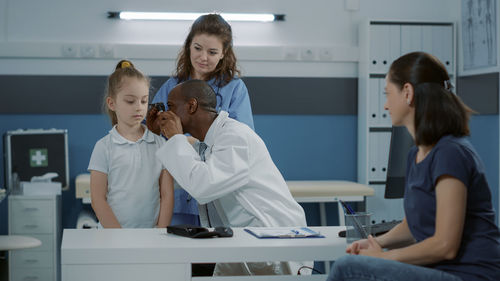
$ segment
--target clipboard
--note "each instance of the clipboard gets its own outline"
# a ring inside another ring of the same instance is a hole
[[[284,239],[307,238],[326,238],[321,233],[313,230],[307,227],[290,227],[292,228],[282,227],[275,228],[269,227],[248,227],[243,230],[259,239]]]

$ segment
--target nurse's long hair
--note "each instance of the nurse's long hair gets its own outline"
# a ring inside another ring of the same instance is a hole
[[[233,50],[232,30],[230,25],[219,14],[207,14],[201,16],[195,20],[191,27],[191,29],[178,56],[175,76],[177,77],[179,82],[187,81],[194,71],[190,58],[190,46],[195,35],[204,34],[216,36],[222,43],[223,47],[223,57],[218,63],[214,71],[208,74],[208,76],[203,78],[207,81],[215,78],[216,82],[221,87],[230,82],[236,75],[240,77],[241,73],[236,64],[237,60]]]
[[[458,96],[453,93],[453,87],[445,67],[437,58],[429,54],[422,52],[414,52],[402,56],[392,63],[388,75],[389,80],[403,90],[404,84],[409,83],[414,87],[414,98],[415,116],[414,120],[415,134],[415,141],[416,145],[434,145],[438,142],[440,138],[446,135],[452,135],[458,137],[469,135],[470,132],[468,123],[470,115],[474,112],[466,105],[462,101]]]

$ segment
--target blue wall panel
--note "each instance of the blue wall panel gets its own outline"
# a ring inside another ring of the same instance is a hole
[[[356,180],[357,162],[357,117],[348,115],[256,115],[254,119],[256,131],[265,142],[275,163],[287,180],[324,180],[333,179]]]
[[[266,144],[274,161],[286,180],[347,180],[356,181],[357,177],[357,117],[352,115],[255,115],[254,119],[256,131],[262,138]],[[309,204],[303,204],[309,225],[320,225],[318,204]],[[338,225],[337,203],[326,203],[327,221],[328,225]]]
[[[485,166],[487,179],[491,189],[493,205],[496,211],[497,217],[499,213],[499,136],[499,119],[498,115],[476,115],[471,118],[470,125],[471,133],[470,140],[483,161]]]
[[[256,130],[266,144],[275,163],[287,180],[326,180],[331,179],[356,180],[357,150],[357,117],[352,115],[257,115],[254,117]],[[63,193],[63,227],[68,228],[75,227],[77,215],[82,207],[80,200],[75,200],[74,181],[77,175],[86,171],[91,152],[96,141],[107,133],[110,128],[110,124],[106,116],[102,115],[0,115],[0,134],[19,128],[51,128],[68,129],[70,166],[70,190]],[[493,201],[498,213],[499,130],[499,121],[497,115],[482,115],[473,117],[471,121],[471,128],[472,132],[471,141],[484,161],[486,167],[488,180],[492,189]],[[316,204],[303,204],[307,214],[308,223],[312,225],[319,225],[319,212]],[[7,234],[7,201],[0,203],[0,234]],[[328,223],[332,225],[337,223],[337,213],[336,204],[327,204]],[[0,164],[0,182],[3,183],[3,160]]]
[[[301,116],[287,115],[283,116],[267,115],[255,115],[255,121],[256,131],[263,139],[267,145],[273,159],[286,179],[295,180],[318,179],[335,179],[356,180],[356,116]],[[82,207],[80,200],[75,200],[74,181],[76,176],[86,171],[91,152],[96,141],[107,133],[110,127],[107,117],[103,115],[0,115],[0,134],[20,128],[51,128],[68,129],[70,178],[70,190],[63,193],[63,227],[70,228],[75,227],[77,216]],[[316,204],[304,204],[310,224],[319,225],[318,210]],[[336,223],[336,204],[327,204],[327,211],[335,215],[328,218],[331,225]],[[7,205],[5,201],[0,206],[0,222],[5,222],[7,217]],[[0,223],[0,234],[7,234],[7,223]],[[3,171],[3,161],[0,165],[0,171]],[[2,184],[4,175],[0,173]]]

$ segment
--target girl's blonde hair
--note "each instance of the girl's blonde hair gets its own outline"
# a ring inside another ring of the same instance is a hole
[[[110,119],[113,126],[117,124],[117,117],[115,112],[110,109],[107,105],[106,101],[108,97],[116,100],[117,91],[118,92],[122,86],[123,78],[127,77],[132,78],[136,78],[140,80],[144,80],[147,84],[149,89],[150,85],[150,78],[146,76],[140,71],[134,67],[131,61],[125,60],[121,60],[116,66],[114,72],[108,77],[105,95],[104,98],[104,108]]]

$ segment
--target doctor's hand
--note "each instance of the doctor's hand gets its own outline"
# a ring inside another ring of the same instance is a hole
[[[171,111],[165,111],[167,112],[162,112],[158,114],[158,120],[159,126],[161,129],[161,131],[165,137],[170,138],[175,135],[178,134],[183,134],[183,130],[180,118],[174,113]]]
[[[368,246],[366,249],[362,249],[359,251],[359,255],[369,256],[376,257],[382,257],[383,251],[382,247],[378,243],[372,235],[369,235],[367,240]]]
[[[160,132],[160,127],[157,121],[158,121],[157,114],[158,116],[158,111],[156,107],[153,106],[147,113],[146,120],[146,125],[149,130],[158,135],[160,135],[161,131]]]

